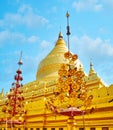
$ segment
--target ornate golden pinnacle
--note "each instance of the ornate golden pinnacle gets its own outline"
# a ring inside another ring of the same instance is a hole
[[[70,16],[67,10],[66,17],[68,18]]]

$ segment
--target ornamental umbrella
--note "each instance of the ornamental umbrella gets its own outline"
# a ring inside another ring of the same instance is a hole
[[[76,116],[83,115],[84,113],[85,112],[75,107],[70,107],[66,109],[61,109],[59,113],[62,115],[69,116],[73,116],[71,117]]]
[[[19,125],[24,123],[18,120],[7,120],[7,123],[12,124],[10,123],[14,124],[18,124]]]

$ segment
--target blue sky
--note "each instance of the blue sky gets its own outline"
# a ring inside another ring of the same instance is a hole
[[[36,0],[0,0],[0,92],[4,87],[5,92],[8,91],[11,86],[12,82],[14,82],[14,76],[18,67],[17,63],[19,59],[21,50],[23,53],[23,64],[22,68],[23,74],[22,73],[24,80],[21,82],[24,84],[35,80],[38,66],[39,62],[52,50],[58,37],[58,34],[61,29],[64,39],[67,43],[66,30],[66,13],[68,9],[70,16],[70,28],[71,32],[70,41],[70,47],[72,52],[78,54],[79,58],[83,64],[85,72],[88,73],[89,71],[89,67],[90,59],[92,59],[93,64],[94,68],[98,75],[102,78],[104,82],[109,85],[113,83],[113,22],[113,0],[44,0],[40,0],[42,1]]]

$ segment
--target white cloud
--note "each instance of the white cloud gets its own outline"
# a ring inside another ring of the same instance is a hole
[[[105,40],[104,40],[100,38],[96,38],[94,39],[87,35],[84,35],[80,37],[74,36],[72,37],[72,41],[70,42],[75,43],[76,45],[76,50],[78,47],[79,53],[81,53],[87,55],[95,54],[97,57],[97,55],[100,56],[108,56],[113,57],[113,49],[112,42],[111,44],[109,39]],[[74,44],[73,45],[72,49],[73,47],[74,49]]]
[[[40,42],[41,48],[47,48],[50,44],[51,43],[45,40],[42,40],[41,44]]]
[[[21,40],[19,41],[24,42],[25,41],[25,37],[20,33],[12,32],[6,30],[1,32],[0,33],[0,42],[1,44],[5,42],[9,42],[10,41],[11,42],[17,40]]]
[[[26,5],[22,5],[18,10],[16,13],[9,13],[5,14],[4,18],[0,20],[0,27],[7,28],[14,28],[16,26],[17,28],[17,25],[22,25],[32,28],[37,28],[44,25],[48,24],[48,20],[42,16],[41,16],[36,13],[35,12],[30,6]]]
[[[39,38],[36,36],[32,36],[28,38],[28,42],[33,43],[37,41],[38,41]]]
[[[4,31],[0,32],[0,43],[1,43],[8,40],[10,37],[9,32],[7,31]]]
[[[113,0],[103,0],[104,3],[110,7],[113,7]]]
[[[101,38],[93,38],[87,35],[84,35],[80,37],[76,36],[72,36],[71,39],[70,43],[71,43],[70,47],[72,52],[76,52],[74,53],[78,54],[79,58],[82,62],[84,67],[85,72],[88,74],[89,72],[89,64],[91,57],[92,59],[92,61],[94,65],[94,68],[97,74],[108,84],[109,84],[113,83],[112,81],[113,77],[112,75],[109,75],[109,72],[113,73],[112,69],[113,63],[112,61],[113,57],[113,43],[108,39],[104,40]]]
[[[103,9],[103,6],[100,2],[99,4],[99,0],[80,0],[73,2],[73,7],[78,11],[91,10],[95,11],[99,11]]]
[[[20,33],[16,32],[11,32],[7,30],[0,32],[0,46],[4,45],[3,44],[18,43],[34,43],[38,41],[39,37],[35,35],[29,37],[28,35],[28,37]]]
[[[52,7],[52,12],[56,13],[57,11],[57,7],[55,6]]]
[[[25,12],[30,12],[28,13],[33,12],[33,10],[31,6],[23,4],[24,5],[20,6],[19,10],[18,8],[18,13],[25,14],[27,13]]]
[[[99,27],[99,32],[102,34],[106,34],[107,33],[107,29],[105,27],[101,27],[100,29]]]

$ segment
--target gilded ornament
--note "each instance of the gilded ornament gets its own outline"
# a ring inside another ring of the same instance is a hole
[[[93,99],[93,95],[91,95],[87,98],[91,100]]]
[[[85,75],[83,71],[79,68],[77,66],[75,62],[78,58],[78,56],[76,54],[72,55],[69,51],[65,53],[64,56],[68,61],[69,62],[65,64],[64,62],[61,66],[61,67],[58,72],[59,77],[58,79],[58,83],[55,90],[54,95],[55,99],[52,104],[52,106],[55,106],[55,108],[61,107],[62,105],[66,107],[64,108],[68,108],[69,106],[76,107],[84,106],[85,108],[89,106],[93,98],[94,97],[90,95],[88,98],[87,94],[87,90],[86,83],[84,79],[85,79]]]
[[[83,100],[85,100],[87,96],[86,93],[81,93],[80,95],[80,99]]]
[[[62,103],[64,100],[64,95],[62,94],[59,95],[59,99]]]
[[[72,55],[69,51],[65,53],[64,56],[67,60],[68,59],[72,57]]]
[[[62,78],[59,78],[58,81],[60,84],[64,82],[63,81]]]
[[[64,85],[63,83],[62,88],[64,92],[68,92],[69,90],[69,86],[65,84]]]
[[[68,64],[63,64],[65,63],[62,64],[60,69],[63,70],[65,69],[66,71],[69,67]]]
[[[73,56],[72,54],[72,60],[74,61],[78,59],[78,55],[74,54]]]
[[[67,70],[63,70],[62,72],[63,74],[61,75],[67,76],[68,75],[68,71]]]
[[[74,69],[70,69],[69,71],[69,75],[72,76],[76,74],[76,70]]]

